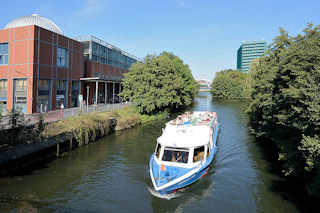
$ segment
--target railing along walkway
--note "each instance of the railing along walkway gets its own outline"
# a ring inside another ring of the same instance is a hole
[[[24,117],[25,125],[30,126],[28,125],[33,125],[37,124],[40,120],[41,116],[43,116],[44,122],[47,123],[54,122],[60,120],[61,120],[74,116],[82,114],[88,114],[94,112],[101,112],[118,110],[122,108],[131,104],[132,103],[118,103],[116,104],[105,104],[91,105],[87,107],[80,107],[63,109],[41,113],[37,113],[26,115],[24,115]],[[1,118],[0,125],[2,129],[7,129],[11,128],[10,121],[10,116],[2,116]]]

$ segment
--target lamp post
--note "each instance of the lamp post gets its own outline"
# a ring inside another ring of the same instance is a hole
[[[87,110],[88,112],[88,108],[89,102],[88,104],[89,96],[89,92],[90,86],[85,87],[87,88],[87,95],[86,99],[87,105]]]

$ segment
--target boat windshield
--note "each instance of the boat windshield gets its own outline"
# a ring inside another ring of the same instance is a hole
[[[198,147],[194,149],[194,153],[193,162],[197,162],[202,160],[204,159],[205,147],[203,146],[199,147]]]
[[[189,152],[187,150],[175,149],[165,148],[164,151],[162,159],[162,161],[174,162],[183,163],[188,163],[188,158]]]

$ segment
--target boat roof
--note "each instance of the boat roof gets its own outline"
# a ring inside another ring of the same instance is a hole
[[[158,138],[158,142],[163,146],[167,147],[182,148],[189,148],[201,146],[205,145],[209,143],[210,135],[210,130],[213,122],[216,117],[216,113],[210,112],[193,112],[195,113],[186,114],[178,116],[176,119],[172,120],[167,123],[162,135]],[[184,119],[183,123],[180,123],[181,119]]]

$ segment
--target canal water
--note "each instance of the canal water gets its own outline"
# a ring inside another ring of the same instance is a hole
[[[218,151],[213,166],[206,176],[183,191],[167,197],[157,197],[152,191],[152,185],[149,175],[148,164],[149,158],[155,147],[156,139],[160,136],[164,123],[153,123],[149,125],[119,132],[106,137],[95,143],[79,148],[35,171],[27,175],[0,179],[0,212],[137,212],[221,212],[225,213],[232,212],[268,212],[277,213],[288,212],[293,213],[298,211],[293,203],[287,200],[284,195],[274,188],[274,184],[282,180],[278,176],[272,173],[269,163],[265,160],[261,149],[254,142],[254,138],[249,135],[247,124],[248,120],[244,112],[244,104],[236,102],[223,102],[211,101],[210,93],[199,93],[193,110],[205,110],[216,111],[222,124],[218,142]]]

